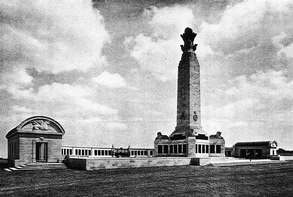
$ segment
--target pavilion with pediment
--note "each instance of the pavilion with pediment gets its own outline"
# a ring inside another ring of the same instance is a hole
[[[62,137],[65,132],[61,125],[58,122],[51,118],[43,116],[33,116],[23,121],[16,127],[8,132],[6,136],[8,140],[8,160],[16,164],[28,163],[43,162],[57,162],[61,161],[64,157],[61,153],[62,141]]]

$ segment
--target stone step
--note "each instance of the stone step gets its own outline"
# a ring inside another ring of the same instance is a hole
[[[284,161],[270,160],[267,160],[263,161],[250,161],[234,162],[218,162],[207,164],[210,166],[218,167],[239,166],[255,165],[268,164],[277,163],[281,163]]]
[[[17,170],[37,170],[54,169],[67,169],[66,165],[62,163],[28,163],[27,165],[21,168],[17,168]]]

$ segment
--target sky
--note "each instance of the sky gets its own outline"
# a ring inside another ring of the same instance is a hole
[[[182,53],[180,47],[183,42],[180,36],[186,27],[190,27],[198,34],[194,42],[198,44],[196,53],[201,67],[201,107],[203,128],[209,135],[221,131],[228,147],[240,141],[276,140],[280,148],[293,149],[293,0],[211,0],[205,1],[113,0],[102,1],[78,0],[1,0],[0,5],[0,44],[1,48],[0,77],[0,157],[6,157],[7,142],[5,135],[27,117],[38,115],[49,116],[61,124],[66,132],[63,138],[63,145],[81,146],[118,147],[152,147],[157,131],[169,135],[174,131],[176,124],[177,69]]]

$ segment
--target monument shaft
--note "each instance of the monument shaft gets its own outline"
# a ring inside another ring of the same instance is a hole
[[[174,132],[180,134],[178,133],[188,136],[199,133],[202,129],[201,125],[200,94],[200,66],[197,59],[196,54],[192,51],[186,51],[188,52],[183,52],[181,60],[179,64],[178,71],[178,79],[177,102],[177,124],[176,128]]]

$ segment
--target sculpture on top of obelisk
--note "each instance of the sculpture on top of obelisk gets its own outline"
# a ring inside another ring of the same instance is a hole
[[[196,38],[197,33],[194,33],[192,29],[188,27],[187,27],[184,32],[181,36],[184,42],[184,45],[181,45],[181,49],[183,52],[188,51],[191,49],[194,51],[196,50],[197,46],[197,44],[193,44],[194,40],[195,36]]]

